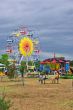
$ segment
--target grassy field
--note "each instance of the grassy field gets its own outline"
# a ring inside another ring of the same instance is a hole
[[[23,88],[22,83],[21,81],[14,82],[12,81],[6,81],[0,82],[0,95],[2,95],[2,93],[5,89],[6,98],[11,99],[11,100],[13,104],[13,106],[9,109],[12,110],[73,110],[73,95],[72,80],[70,79],[60,79],[60,80],[59,84],[53,84],[52,85],[51,80],[46,80],[46,84],[40,84],[38,80],[39,79],[31,78],[26,78],[25,80],[25,84]]]

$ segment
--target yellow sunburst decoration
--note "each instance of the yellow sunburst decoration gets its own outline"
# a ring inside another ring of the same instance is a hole
[[[26,57],[26,56],[30,56],[33,52],[33,43],[31,39],[26,37],[25,37],[21,39],[19,43],[19,50],[22,55]]]

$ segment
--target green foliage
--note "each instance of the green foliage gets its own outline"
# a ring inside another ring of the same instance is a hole
[[[5,67],[8,67],[9,63],[8,58],[9,58],[7,54],[3,54],[1,57],[0,62],[1,63],[5,65]]]
[[[9,60],[8,62],[9,56],[7,54],[3,54],[1,57],[0,62],[5,65],[6,69],[8,70],[7,75],[9,78],[14,78],[15,72],[15,68],[16,70],[15,65],[14,63],[10,65]]]
[[[6,60],[8,60],[8,55],[6,54],[2,54],[2,58]]]
[[[0,72],[3,72],[4,70],[4,68],[0,68]]]
[[[25,61],[21,61],[21,65],[24,66],[26,65],[26,62]]]
[[[29,61],[28,64],[29,66],[33,66],[34,65],[33,61]]]
[[[14,78],[16,72],[15,71],[16,69],[15,64],[10,65],[8,67],[8,71],[7,76],[10,78]]]
[[[36,61],[38,62],[34,62],[35,64],[36,69],[38,69],[40,66],[40,61]]]
[[[65,79],[73,79],[73,75],[65,74],[65,75],[60,77],[60,78]]]
[[[20,66],[19,69],[22,76],[23,78],[23,75],[27,70],[26,62],[24,61],[22,61]]]
[[[24,66],[22,65],[21,64],[20,69],[21,74],[25,73],[24,72]]]
[[[1,97],[0,98],[0,110],[9,110],[9,109],[11,106],[11,101],[9,100],[6,101],[5,98]]]
[[[2,96],[0,96],[0,110],[9,110],[12,105],[11,101],[9,100],[4,99],[6,98],[5,90],[5,86],[4,89],[2,93]]]
[[[11,101],[9,100],[5,100],[5,96],[4,92],[1,98],[0,96],[0,110],[9,110],[12,105]]]
[[[22,83],[24,87],[24,74],[27,70],[26,62],[24,61],[22,61],[20,66],[19,68],[21,75],[22,79]]]

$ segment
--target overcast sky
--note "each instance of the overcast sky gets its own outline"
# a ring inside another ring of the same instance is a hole
[[[22,26],[20,25],[26,26],[35,30],[39,33],[40,45],[41,52],[40,53],[41,58],[48,58],[52,56],[53,56],[54,51],[56,54],[56,56],[65,56],[67,60],[68,59],[73,59],[73,0],[0,0],[0,42],[0,54],[5,51],[6,47],[6,40],[7,38],[13,30],[19,28],[17,27]]]

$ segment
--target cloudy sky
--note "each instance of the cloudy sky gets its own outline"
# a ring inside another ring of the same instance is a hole
[[[11,33],[21,25],[26,26],[33,29],[38,32],[40,41],[40,48],[41,50],[40,55],[41,59],[52,57],[54,52],[56,53],[56,56],[65,56],[67,60],[68,59],[73,59],[73,0],[0,0],[0,54],[5,51],[6,47],[6,40],[7,38],[10,34]]]

